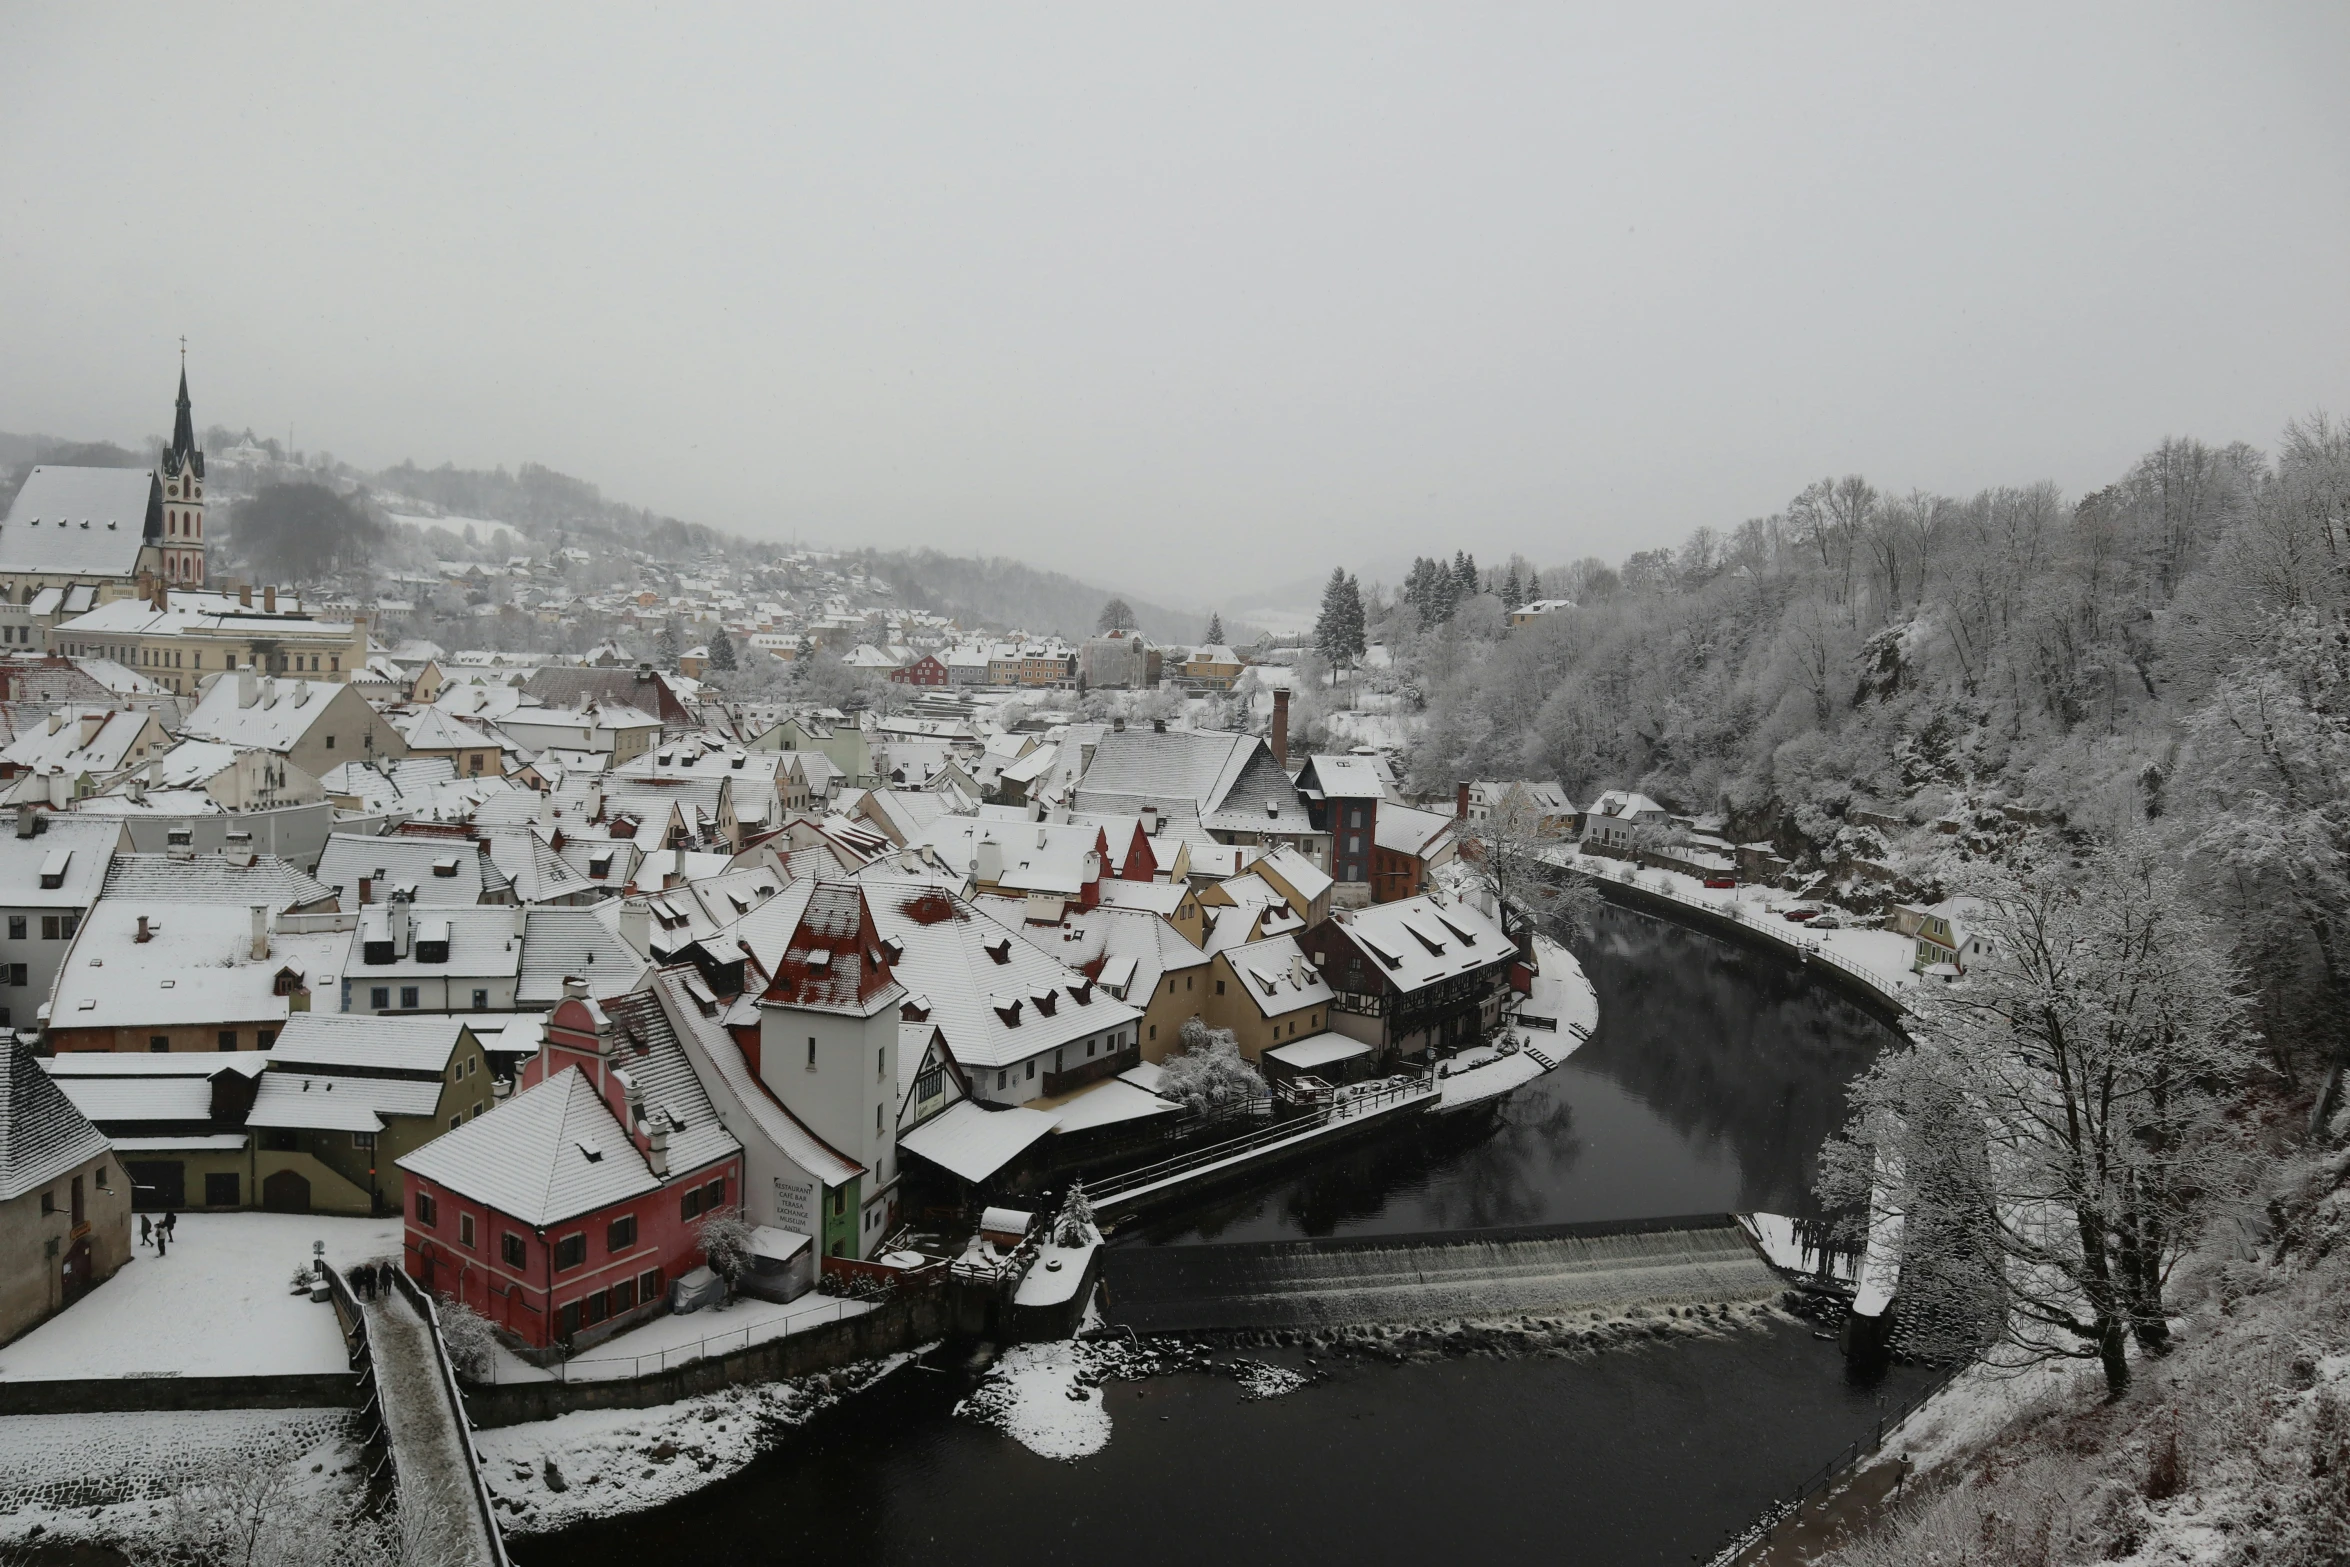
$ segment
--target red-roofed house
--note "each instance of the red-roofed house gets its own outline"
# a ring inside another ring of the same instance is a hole
[[[924,687],[945,687],[949,682],[948,670],[937,656],[927,654],[912,663],[890,671],[887,677],[891,682]]]
[[[430,1290],[460,1299],[534,1348],[582,1348],[661,1310],[670,1280],[704,1262],[696,1230],[703,1217],[741,1204],[741,1149],[718,1115],[654,996],[640,991],[597,1003],[575,980],[546,1022],[540,1053],[524,1065],[519,1090],[505,1103],[400,1159],[408,1192],[404,1244],[405,1271]]]

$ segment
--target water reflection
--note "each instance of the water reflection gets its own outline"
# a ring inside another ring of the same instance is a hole
[[[1730,1209],[1815,1214],[1811,1185],[1819,1148],[1843,1117],[1845,1086],[1892,1036],[1884,1023],[1814,981],[1796,964],[1629,911],[1608,908],[1581,958],[1601,998],[1601,1027],[1571,1061],[1512,1098],[1495,1117],[1435,1128],[1415,1141],[1377,1144],[1306,1172],[1287,1175],[1145,1232],[1145,1240],[1174,1243],[1424,1231],[1514,1224],[1647,1217]]]

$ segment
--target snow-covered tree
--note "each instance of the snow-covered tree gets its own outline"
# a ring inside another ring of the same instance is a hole
[[[2115,1398],[2129,1386],[2128,1339],[2154,1354],[2167,1349],[2165,1278],[2211,1204],[2236,1183],[2239,1157],[2220,1124],[2217,1091],[2243,1069],[2246,1020],[2222,933],[2196,908],[2168,854],[2146,839],[2095,852],[2079,870],[2055,866],[1985,872],[1973,884],[1975,929],[1992,944],[1961,981],[1919,995],[1910,1046],[1889,1051],[1851,1090],[1852,1122],[1824,1154],[1821,1193],[1831,1206],[1868,1217],[1867,1233],[1901,1238],[1903,1297],[1931,1310],[1935,1284],[1998,1290],[1997,1327],[2023,1355],[2096,1359]]]
[[[737,669],[737,658],[733,641],[722,626],[716,628],[708,645],[710,670],[732,673]]]
[[[696,1228],[697,1244],[710,1268],[732,1288],[748,1275],[753,1265],[752,1227],[737,1210],[728,1209],[704,1218]]]
[[[1220,613],[1212,612],[1206,630],[1206,642],[1211,645],[1220,645],[1224,643],[1225,637],[1224,628]]]
[[[1097,617],[1095,629],[1099,632],[1125,631],[1135,629],[1137,622],[1134,612],[1123,598],[1114,596],[1107,601]]]
[[[672,615],[665,620],[656,637],[655,656],[661,667],[674,671],[683,649],[681,628],[676,617]]]
[[[493,1374],[497,1348],[496,1335],[489,1321],[457,1297],[445,1295],[437,1298],[435,1308],[443,1341],[454,1369],[465,1379],[477,1381],[487,1380]]]
[[[1205,1114],[1239,1108],[1264,1097],[1266,1089],[1258,1070],[1240,1054],[1233,1031],[1209,1028],[1196,1014],[1183,1024],[1180,1031],[1182,1050],[1164,1060],[1156,1092]]]
[[[1351,666],[1362,657],[1367,647],[1365,613],[1358,582],[1342,568],[1335,568],[1325,588],[1315,632],[1316,650],[1332,668],[1334,684],[1338,670]]]
[[[1100,1238],[1092,1205],[1085,1194],[1081,1180],[1074,1180],[1054,1220],[1052,1236],[1054,1244],[1066,1247],[1081,1247]]]

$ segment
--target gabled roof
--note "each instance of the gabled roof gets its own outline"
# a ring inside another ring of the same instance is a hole
[[[371,881],[370,902],[384,902],[393,887],[413,888],[417,908],[455,908],[479,905],[485,896],[511,893],[511,881],[476,841],[459,837],[392,834],[377,837],[337,832],[329,835],[318,865],[317,880],[334,889],[346,910],[359,908],[359,881]]]
[[[273,1069],[263,1075],[245,1124],[249,1127],[346,1131],[364,1133],[382,1131],[389,1117],[431,1117],[437,1110],[441,1088],[440,1080],[409,1077],[330,1075]]]
[[[0,1202],[8,1201],[67,1174],[108,1150],[108,1142],[41,1068],[28,1046],[14,1040],[5,1042],[6,1062],[0,1065]]]
[[[132,577],[152,519],[155,533],[161,531],[161,486],[151,470],[40,465],[32,469],[0,528],[0,571],[123,577]]]
[[[124,854],[114,856],[103,884],[106,897],[189,903],[214,903],[243,909],[259,903],[276,912],[326,906],[336,898],[336,892],[275,855],[215,852],[190,855]]]
[[[1310,1006],[1326,1005],[1334,995],[1318,969],[1306,959],[1293,935],[1284,935],[1227,950],[1223,956],[1241,982],[1241,988],[1261,1015],[1271,1018]]]
[[[291,1014],[267,1058],[273,1071],[285,1067],[335,1067],[387,1073],[432,1073],[436,1078],[444,1071],[467,1025],[464,1018],[445,1015],[420,1015],[393,1017],[313,1011]]]
[[[176,1026],[282,1021],[290,1014],[290,998],[276,993],[278,975],[290,970],[314,993],[331,994],[337,985],[347,936],[340,932],[268,935],[268,955],[256,961],[250,955],[250,921],[226,913],[220,904],[171,902],[143,897],[101,898],[91,907],[56,979],[49,1025],[53,1029]],[[137,940],[140,919],[147,921],[148,940]]]
[[[1389,986],[1408,992],[1499,962],[1514,960],[1517,950],[1492,921],[1462,900],[1422,896],[1333,914],[1332,921],[1369,955]]]
[[[1312,798],[1317,793],[1330,799],[1383,799],[1385,791],[1376,762],[1372,758],[1347,754],[1314,754],[1307,759],[1307,770],[1298,782],[1300,790]]]
[[[207,689],[182,724],[182,735],[236,746],[284,752],[299,744],[348,689],[342,684],[262,676],[256,683],[256,698],[252,706],[241,706],[239,679],[224,674],[207,677]],[[367,712],[364,700],[353,693],[350,699]]]
[[[659,971],[652,982],[674,1031],[690,1061],[705,1065],[718,1081],[718,1093],[738,1105],[755,1130],[803,1170],[826,1185],[835,1187],[864,1172],[865,1166],[841,1154],[810,1131],[761,1084],[718,1011],[706,1012],[691,986],[699,982],[698,972],[687,966]]]
[[[527,912],[521,967],[515,994],[518,1006],[552,1005],[561,999],[565,977],[578,977],[588,981],[590,995],[601,1000],[635,989],[651,964],[618,935],[615,925],[617,906],[607,905],[531,907]]]
[[[447,1132],[396,1162],[402,1169],[533,1227],[542,1227],[661,1189],[662,1182],[579,1067],[570,1067],[516,1093],[496,1109]]]
[[[905,992],[893,976],[891,962],[861,886],[850,882],[821,882],[812,889],[778,960],[766,966],[771,976],[761,1004],[840,1012],[867,1017],[901,999]]]

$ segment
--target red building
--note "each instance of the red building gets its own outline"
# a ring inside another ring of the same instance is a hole
[[[892,682],[923,687],[943,687],[949,684],[948,672],[942,662],[934,655],[925,655],[912,663],[890,672],[888,677]]]
[[[525,1065],[517,1091],[505,1103],[400,1159],[409,1194],[404,1237],[404,1268],[426,1289],[458,1298],[532,1347],[583,1347],[663,1310],[669,1281],[703,1262],[696,1230],[702,1217],[740,1205],[742,1156],[649,992],[594,1002],[574,980],[547,1023],[541,1052]]]

